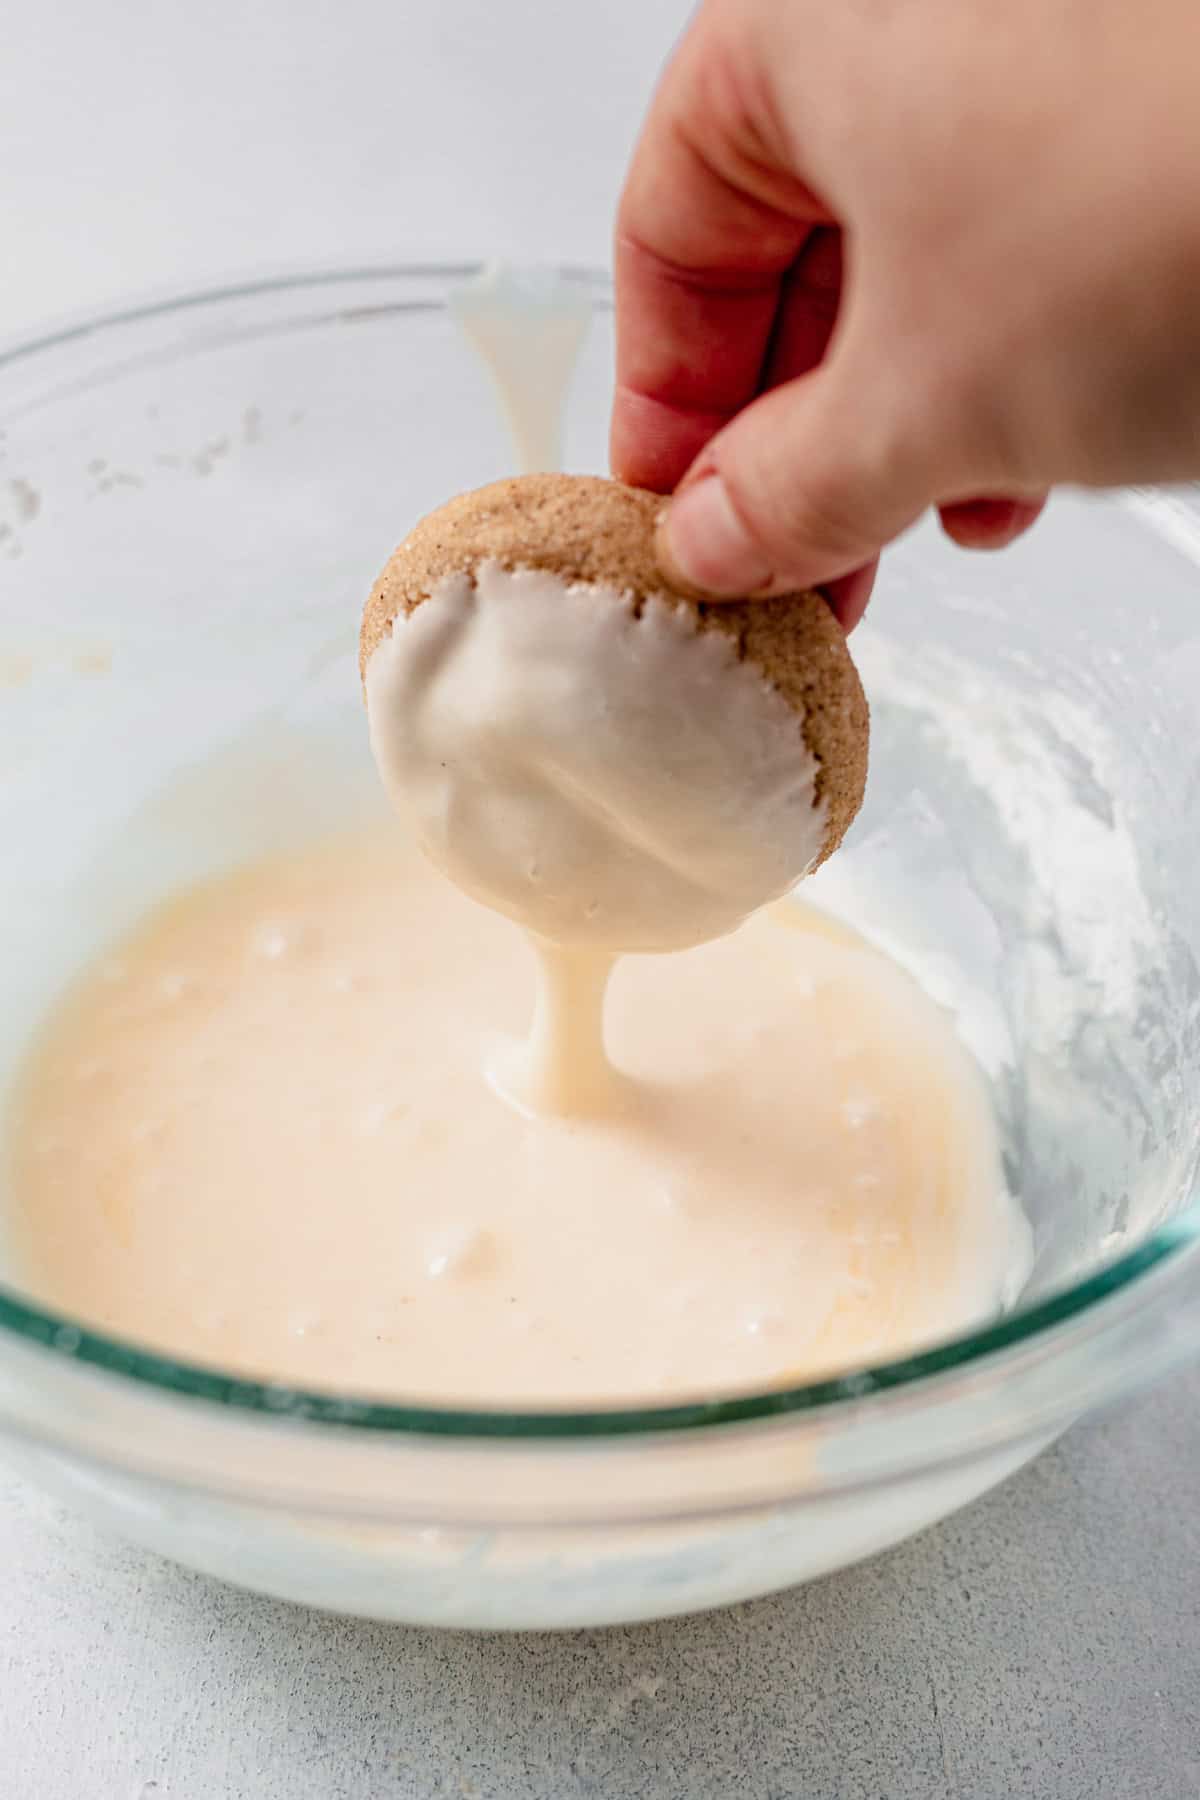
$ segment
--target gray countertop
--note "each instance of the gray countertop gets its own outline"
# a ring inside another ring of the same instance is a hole
[[[246,1595],[105,1539],[17,1480],[0,1481],[0,1791],[5,1800],[637,1800],[1135,1800],[1200,1798],[1200,1370],[1099,1422],[1084,1425],[999,1490],[908,1545],[806,1589],[688,1621],[598,1632],[481,1637],[364,1624]]]

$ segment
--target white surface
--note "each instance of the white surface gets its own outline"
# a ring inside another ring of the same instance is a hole
[[[660,62],[688,11],[682,0],[564,0],[266,0],[157,5],[151,0],[60,0],[46,7],[0,4],[0,333],[140,290],[197,283],[264,264],[494,252],[607,263],[611,214],[627,153]]]
[[[1200,1526],[1194,1501],[1200,1450],[1200,1380],[1195,1373],[1111,1421],[1089,1424],[978,1504],[898,1550],[793,1593],[679,1623],[602,1631],[487,1637],[359,1623],[249,1596],[103,1538],[0,1471],[0,1793],[8,1800],[1196,1800],[1200,1793],[1200,1627],[1196,1616]]]
[[[694,1623],[628,1632],[490,1641],[356,1625],[245,1597],[100,1539],[20,1484],[0,1485],[0,1793],[8,1800],[475,1800],[738,1796],[743,1800],[1065,1797],[1191,1800],[1200,1793],[1200,1630],[1196,1594],[1200,1392],[1193,1377],[1108,1425],[1086,1429],[967,1514],[892,1555],[803,1592]],[[61,0],[42,6],[0,8],[0,334],[147,287],[186,285],[265,263],[473,252],[603,259],[624,157],[660,59],[686,11],[680,0],[274,0],[157,6],[146,0]]]

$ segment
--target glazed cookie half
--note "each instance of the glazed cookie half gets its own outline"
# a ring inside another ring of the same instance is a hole
[[[841,629],[821,596],[807,591],[774,600],[705,604],[672,591],[655,562],[653,538],[661,497],[593,476],[534,475],[504,480],[457,497],[421,521],[390,558],[365,606],[359,650],[374,749],[388,790],[411,816],[428,851],[464,889],[546,936],[630,950],[675,948],[721,934],[814,868],[837,846],[861,804],[867,765],[868,707]]]

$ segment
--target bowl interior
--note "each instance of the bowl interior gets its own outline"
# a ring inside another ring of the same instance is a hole
[[[268,284],[186,306],[149,309],[0,364],[0,827],[10,851],[0,883],[5,1005],[0,1011],[0,1093],[54,996],[89,957],[179,885],[384,812],[362,721],[356,660],[358,609],[376,570],[413,520],[451,493],[509,472],[512,454],[485,376],[443,307],[453,274],[411,271]],[[1036,1263],[1023,1303],[1086,1276],[1148,1236],[1186,1203],[1196,1170],[1200,1072],[1200,841],[1188,827],[1200,796],[1194,696],[1200,683],[1200,580],[1184,501],[1166,532],[1149,498],[1058,498],[1031,538],[999,558],[967,557],[922,527],[888,557],[869,623],[854,640],[874,711],[869,801],[845,848],[811,888],[910,966],[951,1009],[994,1085],[1010,1182],[1034,1224]],[[566,467],[603,471],[612,322],[597,284],[597,312],[569,398]]]

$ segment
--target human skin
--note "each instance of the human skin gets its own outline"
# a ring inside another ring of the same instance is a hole
[[[672,579],[714,599],[823,585],[848,629],[862,614],[879,550],[932,506],[960,545],[996,548],[1028,528],[1054,484],[1107,485],[1200,477],[1200,7],[1182,0],[837,0],[705,0],[666,69],[634,154],[619,209],[616,246],[617,384],[610,445],[618,477],[675,496],[665,512],[658,553]]]

